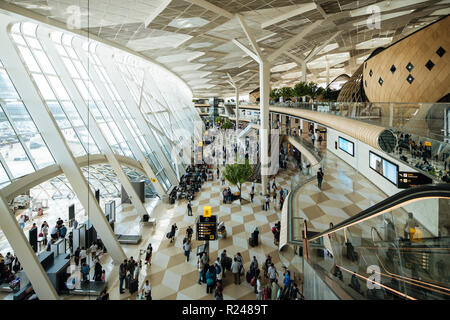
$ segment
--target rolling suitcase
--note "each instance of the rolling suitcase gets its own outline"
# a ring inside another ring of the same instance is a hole
[[[246,280],[249,284],[250,282],[252,277],[250,271],[247,271],[246,276]]]
[[[134,279],[130,280],[129,285],[129,291],[131,294],[138,291],[138,281],[139,280]]]

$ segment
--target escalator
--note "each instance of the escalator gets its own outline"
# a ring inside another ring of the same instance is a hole
[[[438,184],[421,186],[404,190],[382,201],[321,233],[309,237],[303,241],[308,253],[304,262],[319,270],[354,299],[413,300],[450,300],[450,237],[449,233],[450,223],[450,184]]]

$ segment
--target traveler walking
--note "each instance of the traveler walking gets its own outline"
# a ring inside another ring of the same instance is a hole
[[[319,168],[318,172],[317,173],[318,188],[321,189],[323,179],[324,175],[323,170],[322,172],[322,168]]]
[[[151,244],[150,242],[146,250],[145,264],[151,265],[152,251],[153,249]]]
[[[239,275],[240,269],[239,263],[236,258],[237,257],[235,257],[233,262],[231,266],[231,270],[233,274],[234,280],[234,284],[240,284],[240,273]]]
[[[184,253],[187,259],[186,261],[188,262],[189,261],[189,257],[191,249],[191,243],[189,239],[184,243],[183,247],[184,249]]]
[[[192,207],[191,200],[189,200],[187,206],[188,212],[188,216],[192,216]]]
[[[251,204],[252,202],[253,204],[254,194],[254,190],[253,187],[250,193]]]

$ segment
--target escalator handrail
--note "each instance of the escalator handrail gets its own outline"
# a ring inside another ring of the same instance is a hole
[[[307,240],[308,241],[312,241],[330,233],[333,233],[341,229],[359,222],[360,221],[369,219],[373,216],[381,212],[405,202],[422,198],[450,198],[450,184],[434,184],[432,185],[425,185],[409,188],[387,198],[372,206],[349,218],[331,228],[324,231]]]

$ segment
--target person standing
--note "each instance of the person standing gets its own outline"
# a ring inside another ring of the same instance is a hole
[[[151,265],[152,249],[153,251],[152,246],[150,242],[149,244],[146,251],[146,255],[145,262],[146,260],[145,264]]]
[[[323,179],[324,175],[323,170],[322,172],[322,168],[319,168],[318,172],[317,173],[318,188],[321,189]]]
[[[271,299],[272,300],[277,300],[277,295],[280,288],[278,284],[278,280],[276,279],[272,282]]]
[[[284,282],[283,295],[288,294],[290,289],[291,284],[290,271],[288,270],[286,270],[284,274]]]
[[[192,216],[192,207],[191,200],[189,200],[187,206],[188,212],[188,216]]]
[[[221,283],[218,283],[217,286],[215,293],[215,299],[218,300],[223,300],[223,287]]]
[[[262,300],[262,292],[261,277],[262,276],[258,275],[256,283],[257,293],[257,300]]]
[[[319,140],[319,145],[321,145],[321,144],[323,140],[323,139],[322,135],[319,135],[318,142]]]
[[[253,256],[253,259],[251,263],[249,268],[251,273],[255,273],[258,268],[258,262],[256,256]]]
[[[239,263],[235,257],[233,262],[231,266],[231,270],[233,274],[234,280],[234,284],[239,284],[240,286],[240,276],[239,272],[240,270]]]
[[[41,227],[41,232],[43,235],[43,243],[45,247],[47,244],[48,238],[48,234],[49,230],[48,225],[46,221],[45,220]]]
[[[312,143],[314,147],[315,137],[314,133],[313,132],[311,137]]]
[[[243,262],[243,258],[240,253],[239,251],[236,256],[236,259],[239,264],[239,283],[240,281],[240,277],[242,273],[243,275],[243,267],[244,263]]]
[[[145,282],[145,283],[142,290],[142,294],[145,298],[147,300],[152,300],[151,293],[151,286],[148,279]]]
[[[202,261],[201,256],[199,256],[197,264],[199,274],[198,283],[200,286],[202,282],[202,277],[203,273],[204,265]]]
[[[186,261],[187,261],[188,263],[190,254],[191,248],[191,243],[189,238],[184,244],[183,246],[185,255],[187,259]]]
[[[270,209],[270,200],[269,195],[266,195],[265,198],[265,209],[266,211]]]
[[[76,266],[79,266],[80,255],[80,251],[81,251],[79,247],[75,250],[73,257],[74,255],[74,261]]]
[[[215,269],[216,273],[216,278],[218,285],[220,284],[221,286],[222,282],[222,268],[220,263],[220,259],[218,256],[217,259],[215,263],[214,264]]]
[[[216,171],[217,173],[217,178],[219,181],[220,175],[220,171],[218,166]]]
[[[20,216],[18,223],[22,230],[23,228],[24,230],[25,224],[25,218],[23,214],[21,215]]]
[[[284,202],[284,196],[281,196],[280,199],[280,210],[282,210]]]
[[[253,203],[254,195],[254,189],[253,187],[250,193],[251,203]]]
[[[119,284],[120,294],[123,294],[124,292],[123,287],[123,283],[127,273],[127,268],[128,262],[127,264],[127,259],[124,259],[123,263],[119,266]]]
[[[270,280],[270,284],[277,280],[278,273],[273,263],[271,263],[268,269],[269,278]]]
[[[170,239],[171,239],[170,242],[171,244],[174,240],[175,238],[176,230],[179,228],[175,225],[177,224],[175,223],[171,226]]]
[[[227,257],[226,252],[225,248],[221,254],[220,258],[220,262],[222,269],[222,275],[224,279],[225,277],[225,271],[227,266],[226,265]]]
[[[216,273],[215,266],[211,266],[208,269],[207,273],[206,271],[206,276],[207,291],[205,292],[209,293],[213,293],[213,289],[215,284],[216,277]]]

